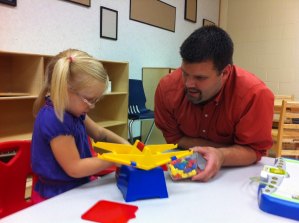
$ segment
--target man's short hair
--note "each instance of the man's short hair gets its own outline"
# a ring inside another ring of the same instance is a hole
[[[216,26],[203,26],[192,33],[182,44],[180,48],[180,54],[184,62],[190,63],[203,62],[211,60],[216,68],[220,73],[228,64],[233,64],[232,55],[233,57],[233,43],[230,37],[227,32],[220,28]]]

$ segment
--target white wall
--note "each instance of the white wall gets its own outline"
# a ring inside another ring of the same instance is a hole
[[[299,0],[286,0],[282,1],[278,0],[221,0],[222,9],[221,14],[226,20],[223,24],[231,36],[235,44],[235,49],[234,62],[238,65],[254,73],[264,81],[275,94],[294,94],[296,99],[299,100],[299,65],[298,61],[299,55]]]
[[[163,0],[167,3],[176,7],[176,31],[172,32],[137,22],[129,19],[129,12],[130,0],[91,0],[91,7],[85,7],[65,1],[57,0],[17,0],[17,7],[0,4],[0,51],[8,51],[43,54],[55,54],[67,48],[77,48],[85,51],[100,59],[123,61],[128,61],[130,65],[130,77],[140,79],[141,77],[141,70],[143,66],[163,66],[176,67],[180,65],[179,47],[182,42],[191,32],[202,24],[202,17],[217,22],[218,20],[219,4],[219,0],[198,0],[197,24],[184,20],[184,0]],[[118,11],[118,40],[116,41],[100,38],[100,6],[104,6]]]
[[[180,66],[181,60],[179,53],[179,48],[183,40],[193,31],[202,25],[202,19],[205,18],[217,23],[219,15],[219,0],[197,0],[197,24],[184,20],[184,0],[162,0],[176,8],[176,23],[175,32],[172,32],[130,20],[129,16],[130,0],[91,0],[91,7],[87,7],[60,0],[17,0],[17,7],[0,4],[0,51],[7,51],[53,55],[67,48],[75,48],[83,50],[100,59],[106,60],[125,61],[129,61],[129,74],[130,78],[141,79],[142,67],[176,67]],[[104,6],[118,11],[118,37],[117,41],[100,38],[100,6]],[[138,137],[140,127],[137,123],[133,135]]]

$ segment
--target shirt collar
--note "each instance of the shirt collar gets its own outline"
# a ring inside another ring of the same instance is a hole
[[[224,76],[223,82],[224,82],[220,90],[216,95],[216,97],[215,95],[213,102],[214,100],[215,105],[217,105],[221,102],[220,101],[224,94],[224,90],[227,82],[231,74],[232,73],[228,73],[226,76],[225,78]]]

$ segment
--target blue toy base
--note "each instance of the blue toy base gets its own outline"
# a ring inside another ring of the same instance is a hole
[[[298,203],[291,202],[278,198],[262,193],[262,190],[259,190],[259,205],[260,209],[268,213],[278,215],[284,217],[293,219],[298,221],[299,219],[299,207]]]
[[[168,196],[164,174],[163,169],[159,167],[149,170],[143,170],[139,169],[129,166],[121,166],[117,176],[117,185],[119,189],[122,193],[125,201],[128,202],[134,201],[142,199],[155,198],[167,198]]]
[[[299,194],[296,190],[298,183],[299,175],[298,173],[299,161],[297,160],[285,158],[276,158],[273,166],[268,165],[264,165],[263,170],[262,168],[260,179],[261,181],[258,190],[258,200],[260,209],[268,213],[277,215],[299,221]]]

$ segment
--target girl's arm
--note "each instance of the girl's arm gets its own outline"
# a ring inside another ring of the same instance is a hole
[[[86,115],[85,121],[84,122],[87,130],[87,134],[96,141],[100,141],[107,142],[125,144],[130,144],[128,141],[109,130],[98,125],[90,118]]]
[[[75,178],[79,178],[92,175],[97,173],[115,164],[99,159],[96,157],[87,158],[81,159],[78,150],[76,146],[74,136],[59,136],[51,140],[50,144],[54,155],[57,161],[66,173],[70,176]]]
[[[95,157],[81,159],[77,148],[73,136],[58,136],[51,141],[51,147],[55,157],[58,162],[67,174],[72,177],[78,178],[92,175],[97,173],[115,164],[99,159]],[[129,142],[116,134],[109,130],[99,126],[86,115],[85,124],[88,135],[96,141],[105,141],[114,143],[129,144]]]
[[[95,157],[81,159],[77,148],[73,136],[58,136],[51,141],[51,147],[53,152],[56,159],[60,165],[68,175],[75,178],[79,178],[96,174],[101,171],[116,164],[99,159]],[[105,141],[109,142],[125,144],[129,144],[129,142],[111,131],[99,126],[86,115],[85,124],[88,135],[96,141]]]

